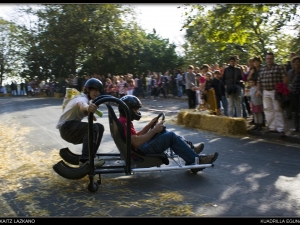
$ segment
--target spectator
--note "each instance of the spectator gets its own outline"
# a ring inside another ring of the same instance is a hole
[[[212,79],[211,86],[214,88],[216,97],[217,105],[217,115],[221,115],[221,101],[224,111],[224,115],[227,116],[228,116],[228,104],[227,99],[225,93],[225,88],[221,78],[221,74],[220,70],[215,70],[214,73],[214,78]]]
[[[253,67],[250,69],[249,74],[247,77],[247,81],[250,81],[248,80],[253,79],[256,84],[257,84],[257,80],[259,75],[260,70],[262,61],[260,56],[254,56],[252,59],[253,63]],[[265,121],[265,115],[263,111],[263,119],[264,117],[263,121]],[[251,123],[250,121],[250,124],[254,124],[254,118]],[[251,99],[250,100],[251,102]],[[264,122],[263,123],[264,125]]]
[[[298,114],[300,109],[300,58],[299,56],[295,56],[292,60],[292,62],[293,68],[288,71],[289,87],[289,88],[291,92],[291,104],[292,106],[291,110],[294,114],[293,118],[294,120],[294,127],[293,131],[295,132],[299,132],[299,118]]]
[[[185,88],[188,99],[188,105],[189,109],[195,109],[196,107],[196,92],[191,89],[194,87],[196,87],[195,83],[196,79],[195,78],[196,76],[194,72],[193,73],[194,67],[195,66],[191,65],[189,67],[188,65],[188,70],[185,74]]]
[[[175,79],[176,83],[175,84],[175,89],[177,86],[177,95],[178,97],[182,97],[183,93],[183,78],[181,72],[181,70],[177,70],[177,74]]]
[[[170,75],[168,70],[164,73],[163,77],[163,81],[164,79],[165,84],[164,86],[166,95],[170,94],[169,93],[170,87]]]
[[[220,68],[221,76],[223,76],[225,68],[228,66],[227,63],[223,63],[221,69]]]
[[[50,98],[50,82],[46,82],[43,88],[48,98],[49,96]]]
[[[127,92],[126,90],[127,95],[133,95],[134,88],[135,88],[134,84],[134,80],[131,76],[127,79],[126,83],[127,81]]]
[[[250,58],[248,61],[248,65],[243,67],[244,68],[243,73],[243,84],[244,82],[243,89],[243,95],[242,99],[243,113],[244,119],[252,114],[250,104],[250,100],[248,94],[245,93],[249,90],[249,87],[247,77],[249,76],[250,72],[250,70],[254,67],[253,62],[253,58]],[[247,110],[248,115],[247,117],[246,111]]]
[[[25,95],[25,84],[24,80],[22,80],[20,86],[20,95]]]
[[[164,76],[160,73],[158,77],[158,96],[161,94],[163,94],[164,98],[166,98],[165,85],[165,81]]]
[[[151,98],[156,101],[156,97],[157,98],[159,93],[158,90],[158,74],[155,72],[153,72],[153,76],[151,82]]]
[[[196,97],[198,106],[196,107],[196,111],[202,110],[201,109],[202,102],[201,97],[202,92],[201,94],[201,92],[203,88],[203,85],[202,85],[204,82],[204,77],[202,77],[200,73],[197,73],[196,76],[196,87],[193,88],[193,89],[196,93]]]
[[[285,64],[286,70],[287,72],[293,68],[292,66],[292,62],[291,64],[292,59],[296,56],[296,53],[295,52],[291,52],[290,54],[290,58],[286,65]]]
[[[28,81],[29,80],[25,79],[25,83],[24,86],[26,95],[28,95]]]
[[[18,95],[17,94],[17,86],[16,88],[17,85],[15,81],[12,81],[11,84],[10,88],[11,86],[11,94],[14,96]]]
[[[216,100],[214,95],[210,94],[211,89],[213,89],[212,84],[212,76],[211,72],[207,72],[205,76],[204,89],[202,94],[201,97],[202,104],[205,105],[205,108],[215,111],[214,104],[215,106],[214,101]]]
[[[285,110],[287,119],[292,119],[293,115],[292,117],[293,114],[292,111],[293,105],[292,107],[292,102],[291,100],[287,106],[286,106],[284,110]],[[297,53],[293,52],[291,53],[290,54],[290,59],[285,66],[286,68],[286,72],[288,73],[291,69],[292,71],[293,65],[293,63],[291,62],[296,55],[296,54]]]
[[[113,89],[113,96],[119,98],[119,76],[115,75],[113,75],[113,82],[112,80],[114,88]]]
[[[222,82],[224,83],[227,94],[229,101],[229,111],[228,113],[230,117],[234,117],[236,114],[236,117],[241,117],[241,88],[240,81],[242,80],[242,76],[241,69],[236,67],[236,57],[232,56],[229,59],[229,66],[225,68],[224,73],[222,78]]]
[[[151,85],[152,79],[152,75],[151,71],[148,71],[146,79],[146,98],[150,97],[151,95],[151,89],[152,91]]]
[[[144,99],[145,97],[144,90],[144,86],[143,75],[139,75],[141,76],[137,76],[135,79],[135,86],[134,95],[137,97],[139,97],[140,93]]]
[[[177,82],[176,79],[177,74],[176,71],[177,71],[176,69],[174,75],[173,73],[169,74],[169,76],[170,82],[169,80],[170,93],[174,96],[172,97],[176,97],[178,96],[177,92],[178,92],[177,88],[178,89],[176,82]]]
[[[259,76],[257,82],[257,95],[259,98],[262,94],[264,111],[268,128],[267,132],[279,132],[282,137],[286,136],[284,130],[285,126],[284,121],[283,110],[281,106],[279,101],[275,99],[275,88],[277,84],[282,82],[286,84],[288,80],[286,72],[285,67],[274,62],[274,53],[267,53],[265,57],[266,65],[260,69]],[[263,90],[263,95],[262,93]]]
[[[248,81],[250,86],[250,95],[251,107],[253,115],[254,122],[255,126],[251,129],[254,130],[260,131],[262,130],[263,120],[263,110],[262,97],[260,96],[256,96],[257,88],[257,86],[254,79],[253,78]]]
[[[113,89],[114,87],[112,82],[110,78],[107,77],[106,79],[105,86],[105,91],[107,95],[112,95],[113,93]]]
[[[120,76],[119,79],[118,88],[119,92],[119,96],[120,98],[126,95],[127,93],[127,86],[126,88],[127,83],[124,79],[124,76]]]
[[[3,94],[4,94],[4,86],[0,85],[0,93]]]

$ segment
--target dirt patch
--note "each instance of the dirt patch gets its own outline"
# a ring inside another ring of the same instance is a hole
[[[205,216],[203,215],[194,213],[193,199],[188,200],[178,192],[170,190],[149,191],[133,190],[129,187],[129,180],[123,179],[119,177],[102,177],[101,191],[91,194],[87,189],[87,185],[89,181],[88,176],[78,180],[68,180],[61,177],[53,171],[52,166],[56,163],[61,160],[58,153],[58,149],[53,149],[49,155],[39,150],[35,150],[31,143],[26,142],[26,136],[35,130],[31,127],[23,127],[18,124],[11,124],[0,122],[0,139],[1,143],[0,150],[1,156],[0,161],[1,189],[1,203],[0,205],[2,216],[39,216],[43,217],[50,216],[100,216],[111,217],[115,215],[115,210],[119,211],[123,215],[136,215],[138,208],[140,213],[138,216]]]

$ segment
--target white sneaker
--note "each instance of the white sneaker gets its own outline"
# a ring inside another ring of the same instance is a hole
[[[94,161],[94,165],[96,168],[101,167],[105,164],[105,161],[103,159],[99,158],[95,158]]]

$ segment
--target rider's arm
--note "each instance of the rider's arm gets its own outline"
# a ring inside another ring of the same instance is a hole
[[[131,144],[135,147],[137,148],[148,141],[157,133],[161,132],[163,129],[163,121],[158,122],[160,123],[155,124],[157,125],[152,129],[150,130],[146,133],[142,135],[132,135],[131,138]]]
[[[152,119],[141,131],[137,132],[137,135],[143,135],[147,133],[153,126],[154,128],[154,126],[157,122],[158,121],[158,117],[156,117]]]
[[[80,110],[86,113],[90,112],[94,113],[97,109],[97,106],[94,104],[93,103],[89,104],[84,101],[80,101],[76,104],[79,106]]]

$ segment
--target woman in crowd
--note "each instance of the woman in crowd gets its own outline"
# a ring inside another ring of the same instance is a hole
[[[298,56],[297,56],[292,59],[292,70],[291,68],[288,72],[289,82],[289,88],[291,92],[292,111],[294,114],[293,119],[294,117],[294,127],[293,131],[295,132],[299,132],[299,119],[300,101],[300,57]]]

